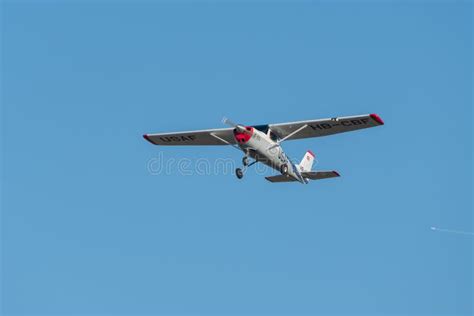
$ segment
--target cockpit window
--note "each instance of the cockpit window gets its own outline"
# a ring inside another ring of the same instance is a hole
[[[278,136],[275,134],[270,130],[269,132],[269,136],[271,140],[276,141],[278,140]]]
[[[268,128],[269,129],[268,125],[254,125],[256,126],[252,126],[256,129],[264,133],[265,134],[269,133],[268,132]]]

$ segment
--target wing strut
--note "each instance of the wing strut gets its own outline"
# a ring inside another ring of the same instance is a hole
[[[287,139],[293,136],[301,131],[307,127],[308,127],[308,124],[305,124],[299,128],[286,136],[283,138],[279,140],[278,140],[276,144],[269,147],[268,150],[272,149],[281,145],[279,144],[281,143]]]
[[[222,138],[214,134],[215,133],[210,133],[210,135],[226,144],[232,146],[234,148],[235,148],[240,151],[241,150],[237,145],[233,144]]]

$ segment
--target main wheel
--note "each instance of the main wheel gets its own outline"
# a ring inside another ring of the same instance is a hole
[[[244,174],[243,173],[242,169],[238,168],[235,170],[236,177],[239,179],[242,179]]]
[[[247,166],[248,164],[248,158],[249,157],[245,156],[242,158],[242,162],[243,166]]]
[[[280,171],[282,174],[283,175],[287,175],[288,173],[288,166],[286,163],[284,164],[280,167]]]

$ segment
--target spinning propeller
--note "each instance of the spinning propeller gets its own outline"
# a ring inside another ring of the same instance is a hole
[[[235,130],[239,133],[243,133],[249,135],[253,134],[250,132],[252,131],[246,130],[248,129],[244,126],[240,124],[237,124],[225,117],[222,119],[222,123],[230,126],[235,128]]]

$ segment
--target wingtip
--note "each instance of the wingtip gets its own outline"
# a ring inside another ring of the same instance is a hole
[[[370,117],[380,125],[384,125],[384,121],[381,119],[379,115],[375,114],[370,114]]]
[[[334,174],[338,177],[340,177],[340,175],[337,171],[333,171]]]
[[[147,134],[144,134],[143,137],[144,139],[153,144],[154,144],[154,143]]]

